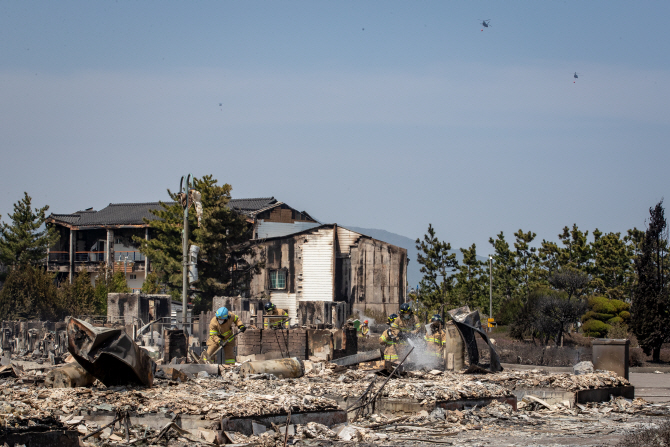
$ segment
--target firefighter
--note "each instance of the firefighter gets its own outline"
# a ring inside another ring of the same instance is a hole
[[[399,338],[400,342],[397,346],[397,354],[401,359],[406,355],[409,349],[409,344],[407,341],[408,338],[413,338],[418,340],[418,335],[421,330],[421,325],[417,316],[413,312],[410,305],[407,303],[403,303],[400,307],[400,317],[395,319],[391,326],[399,330]]]
[[[363,324],[360,328],[359,337],[366,338],[368,338],[370,330],[368,324],[368,320],[364,320]]]
[[[399,337],[400,335],[400,330],[394,326],[394,321],[398,318],[397,314],[391,314],[388,318],[388,323],[390,327],[383,332],[380,338],[380,343],[384,348],[384,360],[394,362],[398,362],[398,346],[401,342]]]
[[[234,349],[236,344],[233,332],[233,325],[237,326],[239,332],[243,332],[247,329],[238,316],[228,311],[227,307],[222,307],[217,310],[214,318],[210,321],[209,330],[209,337],[207,341],[207,353],[202,359],[211,364],[213,360],[213,355],[220,345],[227,342],[223,348],[225,360],[224,364],[234,364],[235,360]]]
[[[267,302],[264,307],[265,311],[264,314],[271,316],[281,316],[286,317],[282,319],[272,318],[264,318],[263,329],[279,329],[283,328],[288,329],[289,327],[289,321],[288,312],[285,310],[276,308],[276,305],[270,302]]]
[[[443,328],[443,321],[440,315],[436,314],[431,319],[430,330],[432,331],[430,335],[426,334],[424,337],[426,344],[426,353],[432,358],[438,360],[443,359],[443,348],[446,341],[446,332]]]
[[[418,335],[421,329],[421,325],[417,316],[413,314],[411,307],[408,303],[403,303],[400,307],[400,318],[395,319],[393,325],[400,330],[403,337],[406,337],[410,335]]]

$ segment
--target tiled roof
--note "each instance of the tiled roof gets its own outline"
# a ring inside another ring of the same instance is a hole
[[[235,211],[239,213],[251,216],[257,213],[258,211],[266,208],[270,205],[277,203],[277,201],[273,196],[268,198],[261,198],[239,199],[232,199],[228,202],[228,206]]]
[[[70,214],[51,214],[50,218],[57,222],[77,227],[84,226],[106,226],[129,225],[144,225],[144,218],[151,220],[158,219],[155,215],[151,214],[150,210],[160,208],[159,202],[151,202],[147,203],[130,203],[110,204],[106,207],[98,211],[90,210],[80,211]],[[260,211],[267,209],[273,205],[282,204],[273,197],[264,198],[232,199],[228,202],[228,206],[237,213],[252,217]]]
[[[49,217],[56,221],[65,223],[76,227],[85,226],[145,225],[144,218],[151,220],[158,219],[149,210],[161,208],[159,202],[151,202],[149,203],[137,203],[111,204],[99,211],[88,210],[70,214],[51,214]]]
[[[80,219],[77,224],[83,226],[108,225],[145,225],[144,218],[151,220],[157,219],[157,217],[149,211],[160,208],[159,202],[150,202],[148,203],[133,203],[111,204],[96,213],[90,213],[82,214]]]
[[[50,218],[51,217],[55,220],[62,222],[64,222],[70,224],[76,224],[79,220],[80,218],[80,214],[76,213],[72,214],[51,214]]]

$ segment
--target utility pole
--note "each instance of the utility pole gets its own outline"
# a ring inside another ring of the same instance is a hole
[[[490,304],[489,315],[489,319],[493,319],[492,312],[492,257],[493,256],[489,255],[490,281]],[[493,328],[489,328],[489,332],[491,332]]]
[[[188,301],[187,297],[188,293],[188,236],[189,232],[188,223],[189,200],[190,184],[191,174],[187,176],[185,187],[182,190],[182,186],[184,179],[183,175],[180,184],[180,192],[185,193],[184,213],[183,236],[183,247],[182,268],[183,272],[182,297],[182,318],[183,330],[187,331],[187,311]]]

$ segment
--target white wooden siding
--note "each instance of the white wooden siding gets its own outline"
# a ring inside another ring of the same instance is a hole
[[[290,319],[290,324],[294,324],[297,320],[297,301],[296,294],[294,294],[283,292],[270,292],[270,301],[277,306],[277,308],[288,310],[289,315]]]
[[[338,251],[337,253],[338,257],[349,257],[351,247],[355,245],[362,236],[361,234],[339,226],[337,227],[338,247]]]
[[[306,235],[302,247],[302,292],[299,299],[302,301],[333,301],[334,262],[333,229],[321,229],[314,233]]]

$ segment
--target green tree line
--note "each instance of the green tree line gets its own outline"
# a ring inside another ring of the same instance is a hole
[[[58,241],[58,233],[45,225],[47,206],[33,210],[31,197],[25,192],[24,197],[14,204],[14,212],[9,216],[10,222],[3,222],[0,226],[0,260],[4,268],[2,274],[3,285],[0,291],[0,319],[7,320],[28,319],[51,320],[59,320],[68,315],[106,315],[107,293],[114,292],[130,292],[122,272],[112,273],[104,268],[96,274],[94,287],[89,273],[85,270],[77,272],[71,285],[67,279],[59,280],[56,274],[45,270],[45,264],[48,248]]]
[[[629,324],[644,350],[656,355],[662,342],[670,341],[670,302],[668,298],[668,261],[667,248],[668,236],[661,202],[651,209],[646,230],[630,229],[624,234],[616,232],[606,233],[597,228],[590,234],[574,224],[563,228],[556,241],[538,240],[535,232],[518,229],[509,240],[502,231],[489,239],[489,253],[491,263],[477,259],[477,246],[461,248],[462,261],[458,262],[449,242],[439,240],[431,223],[423,239],[416,240],[423,279],[411,296],[433,311],[467,305],[489,315],[489,283],[492,290],[493,314],[499,324],[511,325],[512,334],[518,338],[537,337],[547,343],[551,338],[558,343],[567,327],[575,323],[584,323],[582,328],[587,335],[605,336],[612,327]]]

